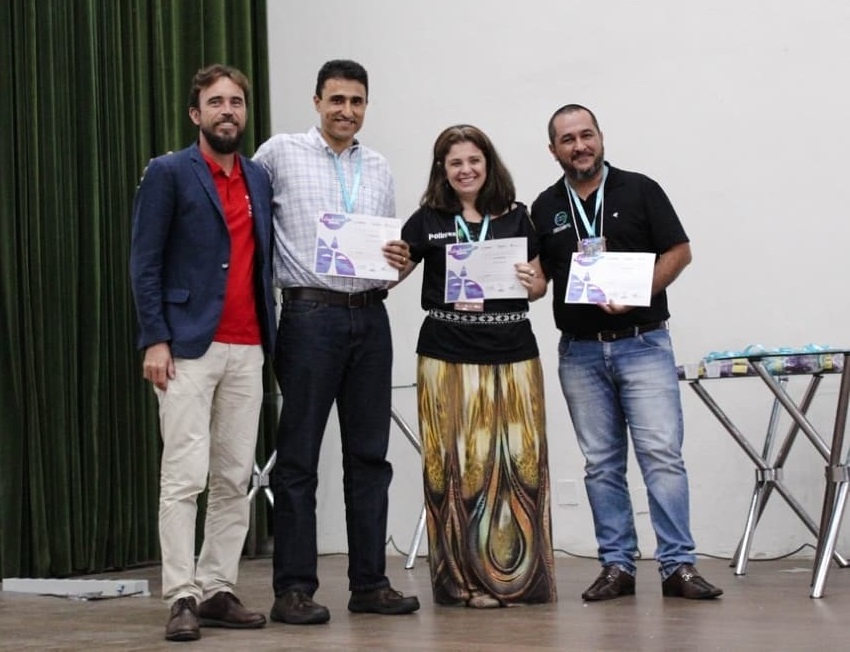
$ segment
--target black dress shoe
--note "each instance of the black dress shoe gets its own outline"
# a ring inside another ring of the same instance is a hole
[[[614,564],[603,567],[600,574],[594,582],[582,595],[582,599],[586,601],[600,601],[613,599],[625,595],[634,595],[635,591],[635,577]]]
[[[195,599],[191,597],[177,599],[171,607],[169,620],[167,624],[165,639],[171,641],[191,641],[200,639],[200,633],[199,624],[197,616],[197,608]]]
[[[198,608],[198,618],[201,626],[243,629],[262,628],[266,623],[266,618],[262,614],[249,611],[243,606],[241,602],[232,592],[220,591],[200,604]]]
[[[416,596],[406,596],[388,586],[368,591],[353,591],[348,604],[348,610],[355,613],[376,613],[386,615],[393,615],[408,614],[416,611],[421,607]]]
[[[665,597],[680,597],[688,599],[713,599],[723,594],[723,590],[711,584],[701,576],[694,566],[687,564],[682,564],[666,579],[662,583],[662,592]]]
[[[311,596],[301,591],[287,591],[280,596],[276,597],[270,614],[271,620],[285,623],[302,625],[327,623],[330,618],[329,610],[324,606],[314,602]]]

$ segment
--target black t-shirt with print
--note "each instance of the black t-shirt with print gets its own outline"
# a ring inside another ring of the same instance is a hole
[[[473,316],[492,316],[493,322],[480,321],[456,323],[426,316],[421,328],[417,348],[417,354],[451,362],[481,364],[512,363],[537,357],[538,349],[529,320],[511,321],[506,315],[528,311],[527,299],[508,299],[504,300],[485,300],[483,312],[467,313]],[[421,297],[421,306],[425,311],[438,310],[454,313],[453,304],[445,302],[446,245],[465,241],[465,235],[457,233],[454,215],[422,207],[412,214],[402,229],[402,238],[410,245],[411,261],[424,263]],[[518,203],[513,209],[498,217],[491,219],[485,239],[527,237],[529,261],[538,255],[538,241],[526,207]],[[479,237],[481,224],[469,224],[470,235],[474,241]]]

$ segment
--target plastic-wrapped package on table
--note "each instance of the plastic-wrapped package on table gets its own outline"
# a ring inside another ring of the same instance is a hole
[[[700,360],[695,370],[693,365],[680,365],[677,370],[680,380],[696,378],[718,378],[757,375],[750,362],[759,359],[771,375],[784,375],[826,373],[841,373],[843,366],[844,354],[827,346],[809,345],[798,348],[783,347],[772,349],[767,349],[758,345],[750,346],[741,351],[712,352]]]

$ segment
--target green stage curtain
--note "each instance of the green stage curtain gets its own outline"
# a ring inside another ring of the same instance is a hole
[[[141,173],[150,157],[187,146],[198,136],[186,113],[190,79],[198,68],[220,61],[242,69],[253,83],[250,117],[243,150],[248,155],[269,135],[267,38],[265,0],[4,0],[0,5],[0,144],[0,339],[0,577],[45,577],[94,572],[158,560],[158,461],[160,444],[154,394],[141,377],[141,355],[135,348],[136,324],[129,283],[128,266],[132,199]],[[260,457],[273,439],[274,419],[268,414],[263,416]]]

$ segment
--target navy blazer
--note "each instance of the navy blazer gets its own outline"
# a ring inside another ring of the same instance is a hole
[[[130,261],[131,280],[140,330],[137,344],[141,350],[158,342],[169,342],[173,357],[197,358],[203,355],[211,344],[222,315],[230,257],[230,238],[219,196],[211,172],[198,147],[196,143],[179,152],[158,157],[151,161],[141,182],[134,201]],[[271,187],[267,172],[257,164],[240,155],[241,168],[250,197],[255,241],[255,296],[264,349],[272,355],[275,336],[275,317],[271,268],[272,244]]]

